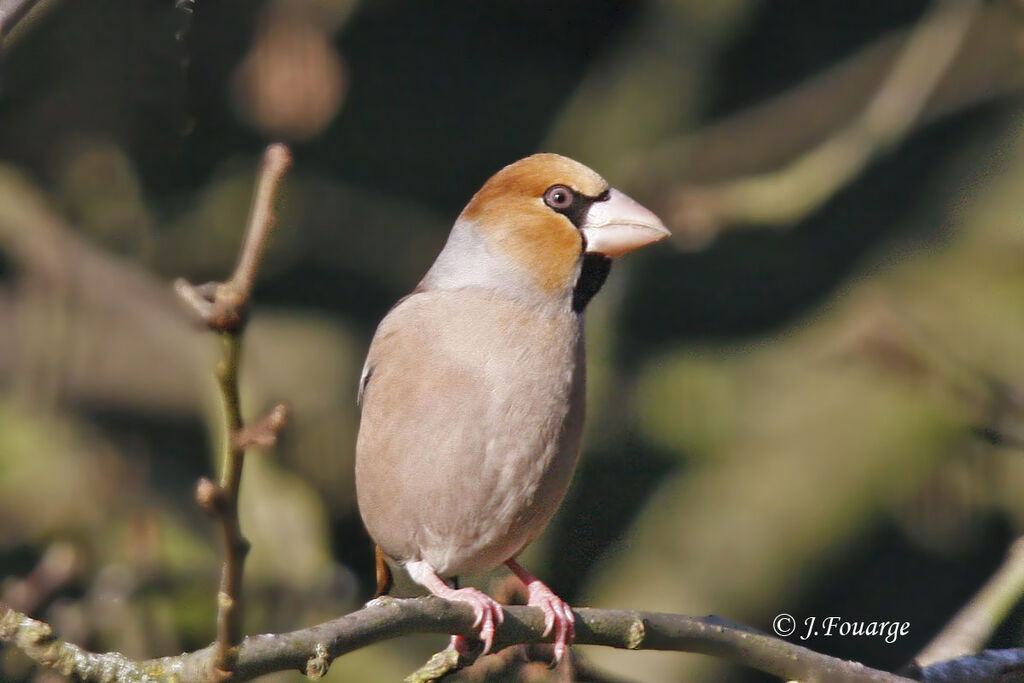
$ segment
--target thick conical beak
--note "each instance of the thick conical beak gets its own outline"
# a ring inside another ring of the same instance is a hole
[[[615,257],[670,236],[670,232],[656,215],[620,191],[611,188],[607,200],[594,202],[590,207],[581,230],[586,240],[585,252],[602,254],[609,257]]]

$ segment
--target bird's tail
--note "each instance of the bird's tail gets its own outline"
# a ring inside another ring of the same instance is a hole
[[[377,584],[375,597],[379,597],[385,594],[391,589],[393,582],[393,578],[390,569],[385,560],[385,556],[379,545],[375,545],[376,572],[376,580]]]

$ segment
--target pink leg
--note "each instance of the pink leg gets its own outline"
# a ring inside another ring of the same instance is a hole
[[[574,624],[574,615],[569,605],[558,597],[543,583],[528,572],[514,560],[509,560],[505,563],[509,568],[526,586],[528,593],[528,605],[541,607],[545,615],[545,637],[555,630],[554,649],[554,663],[557,664],[564,656],[575,635]]]
[[[451,588],[424,561],[407,563],[406,568],[413,580],[424,586],[436,596],[449,600],[466,602],[472,607],[475,615],[474,627],[480,626],[480,638],[484,645],[481,655],[488,653],[493,644],[496,627],[503,622],[504,617],[501,605],[489,596],[474,588],[469,587],[458,589]],[[457,646],[457,641],[453,640],[451,644]]]

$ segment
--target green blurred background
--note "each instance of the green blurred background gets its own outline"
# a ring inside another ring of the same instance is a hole
[[[249,416],[286,401],[295,415],[277,449],[249,457],[242,488],[243,527],[254,546],[247,568],[247,633],[290,630],[355,609],[372,593],[372,546],[358,519],[352,481],[358,371],[377,320],[426,272],[462,205],[493,171],[536,150],[558,151],[577,158],[664,216],[677,238],[620,262],[588,312],[589,418],[581,466],[565,505],[523,562],[574,604],[721,615],[768,631],[774,614],[911,622],[907,638],[814,638],[813,649],[892,670],[909,660],[990,575],[1024,525],[1021,403],[1024,399],[1024,135],[1018,90],[1024,81],[1024,5],[998,0],[976,7],[964,43],[910,130],[817,207],[785,221],[706,221],[701,190],[785,164],[829,138],[862,111],[930,4],[916,1],[688,0],[363,0],[44,0],[4,41],[0,69],[0,578],[0,599],[54,624],[61,636],[92,648],[148,657],[199,647],[212,640],[219,552],[214,526],[193,503],[194,481],[212,471],[219,416],[211,374],[217,339],[193,325],[170,291],[175,276],[198,282],[227,276],[237,253],[261,148],[272,139],[290,142],[295,158],[246,339],[242,389]],[[594,669],[630,681],[759,681],[767,678],[699,656],[579,649]],[[335,661],[328,680],[397,681],[445,643],[442,637],[414,637],[373,646]],[[0,649],[0,680],[51,681],[15,653]],[[472,680],[547,680],[544,668],[492,668]],[[1020,647],[1024,613],[1016,611],[991,645]]]

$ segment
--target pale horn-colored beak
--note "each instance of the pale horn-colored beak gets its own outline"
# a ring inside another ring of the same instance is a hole
[[[590,206],[581,230],[586,241],[585,252],[602,254],[609,257],[615,257],[670,236],[670,232],[656,215],[625,194],[611,187],[608,200],[596,201]]]

